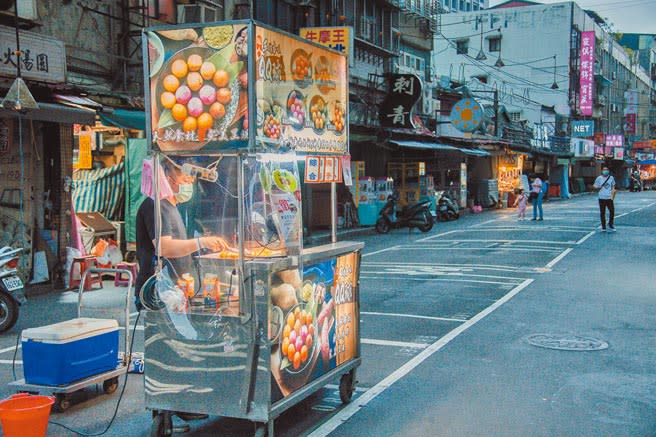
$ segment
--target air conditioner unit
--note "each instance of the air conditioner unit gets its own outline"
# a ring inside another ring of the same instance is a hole
[[[617,79],[617,73],[618,72],[614,71],[612,72],[611,73],[611,79],[613,80]]]
[[[614,103],[612,103],[611,106],[611,111],[613,112],[617,112],[618,110],[618,105]]]
[[[433,108],[432,89],[427,87],[423,90],[422,107],[422,113],[425,114],[432,114],[433,112]]]
[[[218,21],[222,19],[217,12],[219,12],[217,8],[201,4],[191,4],[187,5],[178,5],[177,15],[178,13],[178,23],[201,23]]]

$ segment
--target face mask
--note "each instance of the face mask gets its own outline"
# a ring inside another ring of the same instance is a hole
[[[193,196],[193,184],[180,184],[179,187],[178,193],[175,194],[176,201],[179,203],[184,203],[190,200]]]
[[[602,174],[605,176],[609,175],[609,171],[608,170],[604,170],[603,172],[602,170]]]

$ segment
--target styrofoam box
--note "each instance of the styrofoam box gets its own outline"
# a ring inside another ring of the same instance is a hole
[[[23,366],[26,383],[53,386],[67,385],[71,382],[97,374],[115,369],[117,365],[118,349],[118,321],[110,319],[77,318],[55,324],[23,330],[22,334]]]

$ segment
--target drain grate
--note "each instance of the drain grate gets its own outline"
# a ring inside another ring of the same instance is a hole
[[[575,351],[594,351],[603,350],[608,348],[608,343],[601,340],[589,337],[567,334],[562,335],[558,334],[534,334],[527,337],[528,343],[534,346],[539,347],[558,350]]]

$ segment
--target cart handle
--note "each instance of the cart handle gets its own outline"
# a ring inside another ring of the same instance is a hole
[[[128,275],[128,280],[125,309],[125,335],[124,364],[126,365],[131,361],[131,357],[129,353],[130,335],[130,305],[134,298],[132,290],[134,282],[133,273],[129,270],[125,269],[92,267],[85,270],[81,277],[80,284],[78,291],[78,318],[81,318],[82,303],[82,299],[84,292],[84,288],[87,276],[90,273],[99,273],[102,275],[103,273],[114,274],[124,274]]]

